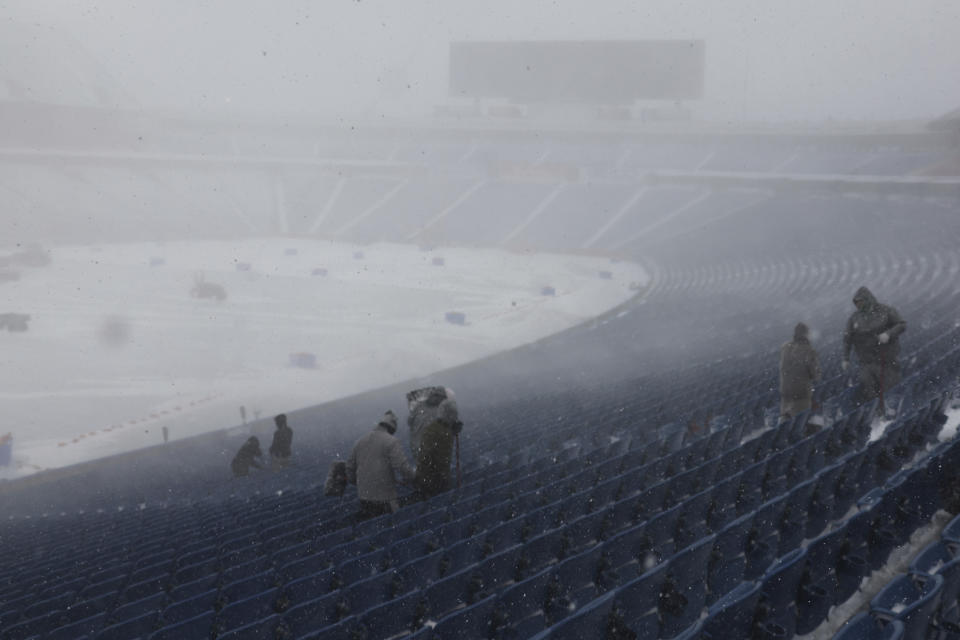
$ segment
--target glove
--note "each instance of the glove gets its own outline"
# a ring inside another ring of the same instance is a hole
[[[849,360],[844,359],[841,364],[841,368],[843,372],[846,372],[849,368],[850,365]]]
[[[882,345],[888,343],[890,338],[889,334],[885,332],[882,333],[877,336],[878,340],[878,343]]]

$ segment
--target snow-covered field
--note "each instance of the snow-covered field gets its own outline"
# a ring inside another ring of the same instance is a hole
[[[408,245],[375,244],[364,247],[302,239],[269,238],[253,240],[114,245],[50,248],[50,266],[19,268],[21,279],[0,284],[0,313],[30,313],[29,332],[0,332],[0,396],[5,420],[0,432],[14,435],[14,464],[0,473],[12,477],[160,443],[164,426],[173,440],[240,423],[242,406],[247,418],[300,408],[437,371],[533,341],[598,315],[630,298],[649,278],[640,266],[604,258],[460,248],[424,250]],[[197,279],[223,286],[227,296],[223,301],[189,295]],[[317,366],[308,369],[293,363],[292,354],[314,354]],[[445,321],[448,310],[466,314],[463,326]],[[546,286],[555,288],[555,295],[543,295]]]

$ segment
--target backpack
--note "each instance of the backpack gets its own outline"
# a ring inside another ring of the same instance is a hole
[[[346,488],[348,481],[346,467],[346,462],[341,460],[336,460],[331,463],[324,486],[324,495],[329,496],[342,496]]]

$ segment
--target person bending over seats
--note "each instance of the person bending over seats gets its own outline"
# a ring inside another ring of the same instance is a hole
[[[893,307],[879,303],[867,287],[860,287],[852,299],[856,309],[848,319],[843,339],[843,356],[842,367],[845,372],[849,367],[849,358],[851,350],[855,351],[859,364],[859,375],[858,404],[864,404],[876,398],[881,400],[877,407],[877,416],[884,416],[886,411],[882,401],[884,393],[901,380],[901,370],[899,360],[899,337],[906,329],[906,323]]]
[[[240,449],[231,462],[231,469],[236,477],[240,477],[247,476],[251,466],[260,469],[264,468],[255,460],[263,456],[257,436],[251,436]]]
[[[291,446],[293,434],[292,430],[287,424],[287,418],[285,414],[278,414],[274,419],[276,428],[269,451],[271,455],[271,465],[274,469],[287,467],[291,456]]]
[[[356,442],[346,463],[347,478],[350,483],[357,485],[359,508],[355,519],[359,521],[398,511],[399,505],[396,483],[398,475],[401,482],[410,482],[415,476],[415,472],[408,462],[400,442],[394,435],[397,429],[397,416],[391,411],[387,411],[372,432],[368,433]]]
[[[780,353],[780,394],[781,398],[780,417],[781,422],[789,419],[812,408],[813,384],[820,379],[820,367],[818,355],[811,345],[809,339],[809,328],[801,322],[795,326],[793,340],[782,345]]]

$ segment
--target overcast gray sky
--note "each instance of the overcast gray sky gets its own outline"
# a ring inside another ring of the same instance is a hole
[[[706,95],[698,110],[710,120],[821,120],[825,118],[873,120],[933,117],[960,105],[960,3],[955,0],[687,0],[154,0],[9,0],[0,2],[0,72],[5,80],[26,83],[31,95],[69,102],[107,101],[151,108],[352,114],[368,117],[426,112],[447,100],[447,54],[450,41],[512,39],[646,39],[697,38],[706,41]]]

